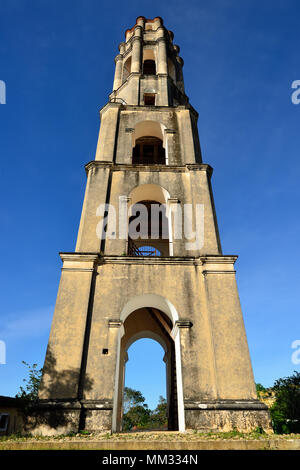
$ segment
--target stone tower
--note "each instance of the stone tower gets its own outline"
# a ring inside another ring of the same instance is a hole
[[[259,426],[269,430],[269,418],[266,406],[257,400],[254,381],[233,266],[238,256],[222,255],[211,186],[212,167],[202,162],[197,126],[198,114],[190,104],[185,92],[179,47],[173,43],[173,33],[165,28],[160,17],[149,19],[138,17],[134,26],[126,32],[116,57],[113,89],[108,102],[100,111],[101,123],[95,159],[86,165],[87,183],[75,252],[60,254],[63,264],[60,284],[39,394],[39,418],[36,422],[37,432],[58,433],[79,429],[120,431],[122,427],[122,403],[125,365],[129,346],[139,338],[152,338],[161,344],[165,353],[169,429],[229,430],[235,428],[245,431]]]

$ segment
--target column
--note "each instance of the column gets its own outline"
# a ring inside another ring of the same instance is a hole
[[[169,256],[174,256],[174,235],[176,240],[182,233],[182,217],[180,204],[178,208],[179,202],[177,198],[169,198],[167,201],[167,212],[169,235]],[[172,219],[173,216],[173,221]],[[174,220],[174,225],[173,223]]]
[[[113,91],[117,90],[121,85],[122,83],[122,72],[123,60],[123,56],[120,54],[118,54],[115,58],[115,62],[116,66],[115,69],[115,73],[113,87]]]
[[[165,129],[164,132],[164,141],[166,153],[166,164],[168,165],[181,164],[181,162],[178,153],[176,155],[176,146],[175,142],[176,132],[178,132],[174,129]]]
[[[141,60],[142,38],[142,27],[140,26],[136,26],[134,36],[132,39],[132,59],[131,72],[136,73],[140,73],[141,69]]]
[[[158,43],[158,56],[157,73],[160,74],[166,74],[168,73],[167,66],[167,54],[166,41],[164,36],[164,32],[163,28],[159,28],[159,36],[157,41]]]

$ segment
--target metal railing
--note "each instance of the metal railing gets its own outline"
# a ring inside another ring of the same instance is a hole
[[[121,98],[117,97],[114,97],[110,99],[109,102],[118,103],[126,105],[127,104],[125,100]]]
[[[161,252],[156,248],[152,246],[146,246],[146,245],[138,247],[133,241],[132,239],[129,239],[128,244],[128,255],[131,256],[135,256],[154,257],[161,256]]]

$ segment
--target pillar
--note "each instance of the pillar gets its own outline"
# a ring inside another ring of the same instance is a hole
[[[157,41],[158,43],[158,56],[157,73],[160,74],[166,74],[168,73],[167,66],[167,54],[166,41],[164,35],[164,30],[163,28],[159,28],[158,32],[159,36]]]
[[[122,82],[122,72],[123,60],[123,56],[120,54],[118,54],[115,58],[115,65],[116,63],[114,81],[113,86],[113,90],[116,90],[121,86]]]
[[[136,73],[140,73],[141,69],[141,60],[142,38],[142,30],[141,26],[136,26],[134,36],[132,39],[132,59],[131,72]]]

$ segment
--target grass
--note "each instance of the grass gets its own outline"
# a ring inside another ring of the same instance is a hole
[[[34,436],[30,434],[23,435],[21,434],[15,434],[7,436],[0,436],[0,442],[7,441],[17,441],[21,442],[28,441],[84,441],[88,440],[95,441],[111,440],[116,441],[128,441],[137,440],[154,441],[158,440],[162,441],[183,441],[206,440],[259,440],[286,439],[300,439],[300,434],[286,434],[282,435],[274,434],[267,434],[258,428],[249,433],[243,433],[235,430],[226,432],[210,432],[188,431],[186,433],[174,432],[140,432],[136,432],[112,434],[109,432],[96,432],[82,431],[78,433],[71,433],[63,435],[51,436]]]

